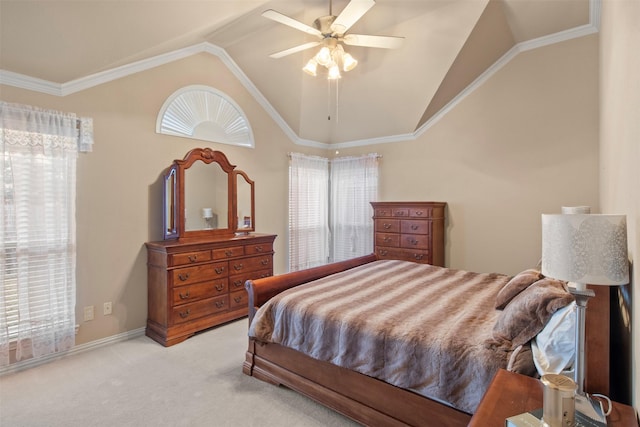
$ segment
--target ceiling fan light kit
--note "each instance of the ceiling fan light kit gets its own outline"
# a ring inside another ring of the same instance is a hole
[[[356,68],[358,61],[349,54],[344,52],[344,48],[333,38],[328,38],[326,43],[314,57],[309,60],[302,70],[310,75],[317,76],[317,66],[320,65],[328,69],[328,79],[333,80],[341,78],[340,68],[346,72]]]
[[[337,17],[332,15],[332,6],[330,1],[329,15],[317,18],[314,22],[314,28],[292,18],[270,9],[262,13],[262,16],[319,38],[320,41],[307,43],[272,54],[271,58],[280,58],[304,50],[321,45],[323,46],[314,57],[309,60],[302,70],[309,75],[316,76],[318,64],[328,69],[328,79],[333,80],[341,78],[340,69],[346,72],[355,68],[359,62],[350,54],[345,52],[342,43],[347,45],[379,48],[394,49],[400,47],[403,41],[402,37],[344,34],[375,4],[375,0],[351,0]]]

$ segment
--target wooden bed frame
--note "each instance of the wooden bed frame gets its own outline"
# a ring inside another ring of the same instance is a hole
[[[243,373],[273,384],[286,386],[364,425],[379,426],[425,425],[442,426],[466,426],[472,416],[443,403],[427,398],[416,393],[332,364],[314,359],[299,352],[276,344],[263,344],[249,338],[249,345],[243,367]],[[586,321],[586,344],[587,362],[585,387],[587,391],[608,394],[609,390],[609,297],[608,288],[595,286],[596,296],[588,304]],[[328,265],[246,282],[249,300],[249,322],[251,322],[256,310],[273,296],[289,288],[335,273],[374,261],[377,257],[374,254]]]

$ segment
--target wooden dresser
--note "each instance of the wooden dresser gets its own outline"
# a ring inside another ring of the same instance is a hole
[[[379,259],[397,259],[429,264],[440,266],[444,266],[444,224],[446,203],[440,202],[370,202],[374,210],[374,251]]]
[[[273,275],[273,243],[276,236],[267,234],[250,234],[228,237],[219,237],[194,240],[168,240],[146,243],[148,255],[148,316],[146,335],[167,347],[183,341],[197,332],[247,315],[248,309],[247,293],[244,287],[245,281]]]

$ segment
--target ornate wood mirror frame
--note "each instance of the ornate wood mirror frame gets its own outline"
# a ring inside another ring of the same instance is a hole
[[[229,236],[235,233],[247,233],[255,230],[254,185],[245,172],[237,170],[222,152],[209,149],[196,148],[187,153],[183,160],[176,160],[163,174],[164,187],[163,204],[163,239],[198,239]],[[240,187],[240,196],[237,195]]]

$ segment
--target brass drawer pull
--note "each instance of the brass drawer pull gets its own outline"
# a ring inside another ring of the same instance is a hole
[[[386,250],[381,250],[383,249],[379,250],[379,252],[382,256],[386,256],[388,253],[388,251]]]
[[[180,281],[185,281],[189,279],[189,273],[184,274],[180,273],[178,276]]]
[[[265,259],[261,261],[261,264],[266,266],[267,265],[269,264],[269,260],[267,259]]]
[[[225,302],[223,301],[216,301],[215,304],[217,308],[220,308],[224,306],[225,304]]]
[[[261,246],[255,246],[255,251],[258,252],[263,252],[263,247]]]
[[[234,269],[237,271],[239,271],[243,269],[243,264],[241,263],[239,264],[234,264]]]
[[[191,263],[193,263],[197,261],[197,255],[190,255],[189,254],[188,259]]]
[[[385,210],[380,210],[379,213],[380,216],[385,216],[387,215],[387,211]]]
[[[419,229],[419,226],[414,224],[412,226],[411,224],[411,229],[414,230],[414,231]]]
[[[236,287],[241,287],[242,285],[242,280],[237,280],[233,282],[233,285]]]
[[[269,276],[269,274],[265,273],[264,273],[262,274],[261,274],[260,278],[270,277]]]
[[[233,251],[230,250],[226,250],[225,253],[226,256],[229,257],[233,256]]]
[[[234,301],[237,303],[240,303],[242,301],[242,297],[234,297]]]
[[[410,239],[409,242],[413,245],[417,245],[419,243],[418,240],[414,239]]]
[[[386,243],[392,242],[391,241],[392,239],[391,238],[387,236],[388,237],[384,237],[383,241]]]
[[[404,211],[398,211],[400,212],[396,212],[395,215],[396,216],[404,216]]]
[[[224,284],[217,284],[219,285],[215,285],[216,290],[219,292],[223,290],[224,288]]]
[[[388,223],[384,223],[383,226],[383,228],[388,230],[389,229],[393,226],[392,225]]]
[[[188,309],[184,312],[181,312],[179,313],[180,317],[184,319],[185,318],[189,316],[190,314],[190,309]]]
[[[422,254],[414,254],[414,259],[418,260],[422,260],[424,257],[424,255]]]
[[[180,299],[185,300],[189,298],[190,296],[189,290],[188,292],[187,290],[186,294],[179,293],[179,295]]]
[[[217,274],[222,274],[224,271],[225,270],[224,267],[218,267],[214,269]]]
[[[414,213],[418,216],[422,216],[423,215],[423,211],[417,211]]]

